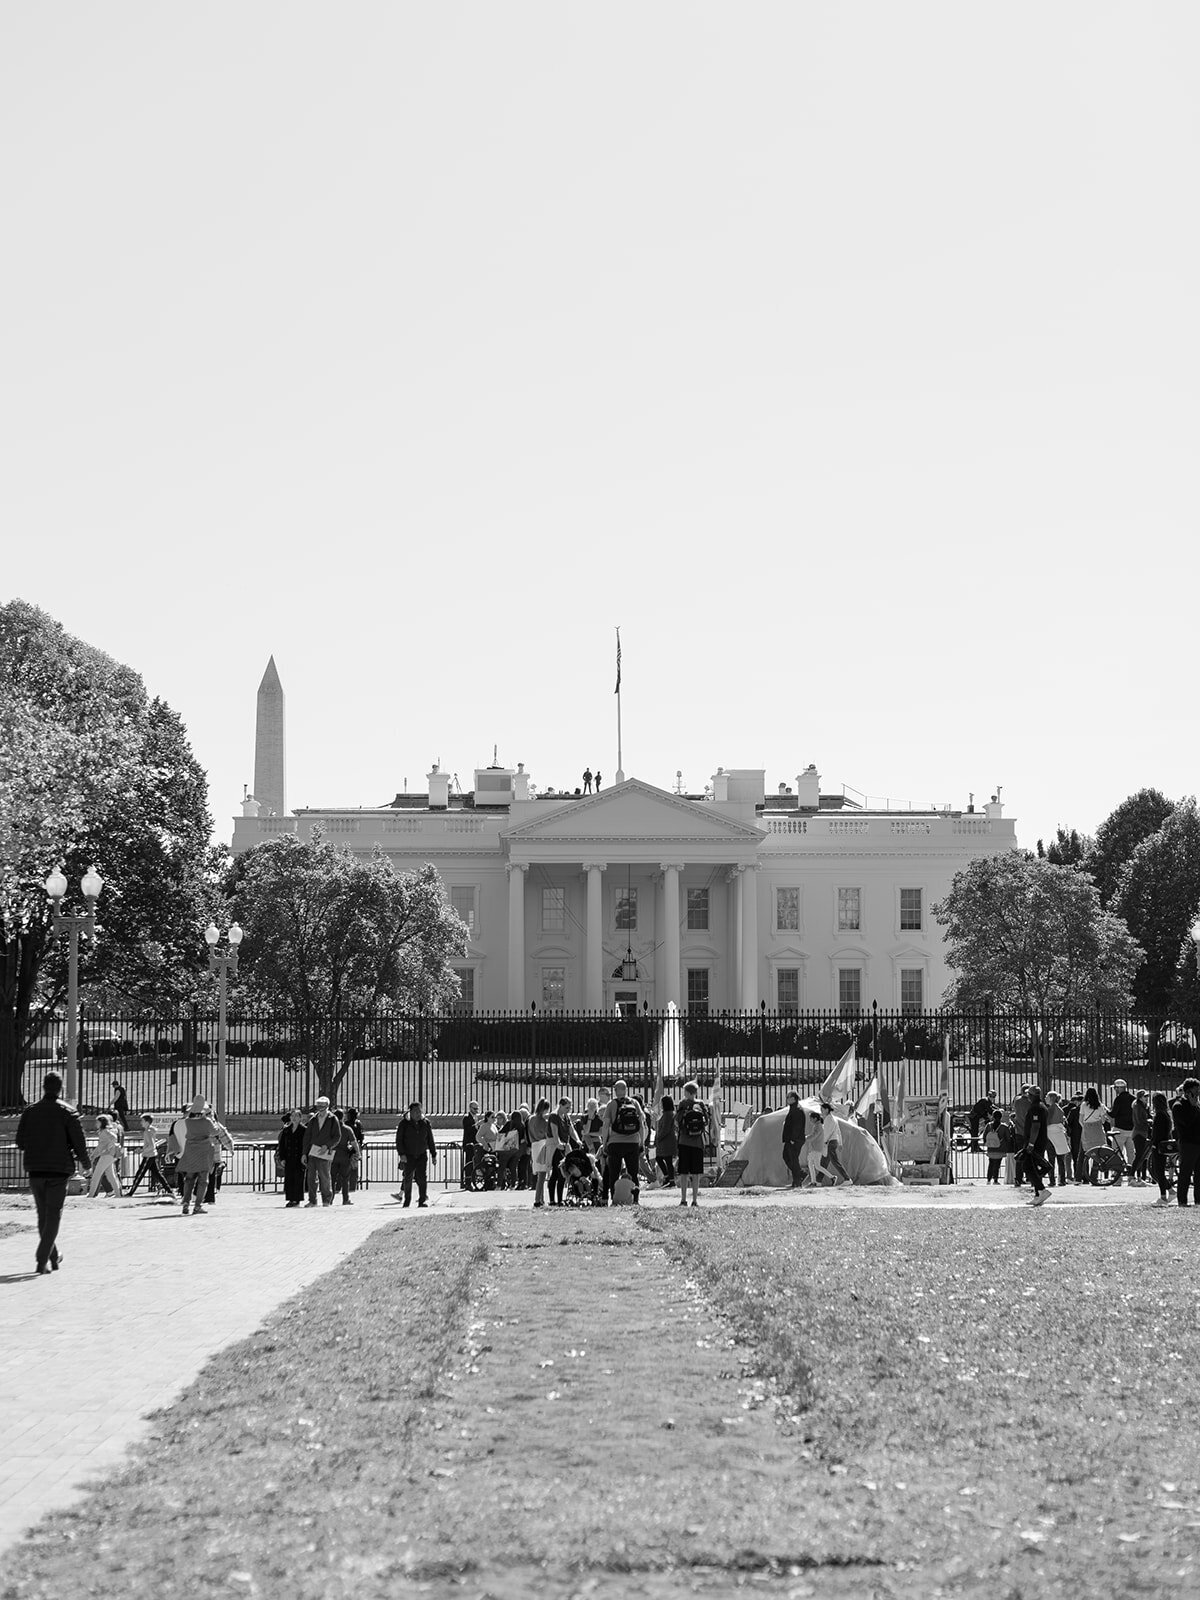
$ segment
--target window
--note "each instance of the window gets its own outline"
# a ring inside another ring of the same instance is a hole
[[[543,932],[562,931],[565,927],[565,889],[561,887],[542,887],[542,919],[541,924]]]
[[[905,1014],[919,1013],[924,1010],[923,979],[924,974],[921,968],[901,969],[900,977],[901,983],[901,1011]]]
[[[777,1009],[782,1014],[797,1015],[799,1010],[799,968],[782,968],[777,970]]]
[[[776,931],[787,931],[800,932],[800,892],[798,887],[778,887],[776,891],[776,917],[775,921]]]
[[[632,888],[616,890],[616,917],[615,926],[618,931],[637,931],[637,890]]]
[[[452,1007],[453,1013],[461,1015],[470,1015],[474,1012],[475,998],[475,972],[473,968],[460,966],[452,968],[460,980],[461,990],[459,997]]]
[[[549,966],[541,968],[542,988],[542,1010],[561,1010],[565,1006],[566,969],[562,966]]]
[[[692,930],[707,930],[709,926],[709,890],[705,888],[687,889],[687,929]]]
[[[857,931],[861,930],[861,890],[857,888],[838,888],[837,893],[838,932]]]
[[[687,968],[687,1007],[690,1015],[707,1015],[709,1004],[709,972],[707,968]]]
[[[839,1010],[842,1017],[857,1017],[861,1011],[862,979],[861,968],[840,968],[838,972],[838,996]]]
[[[450,886],[450,901],[451,907],[467,925],[469,936],[473,938],[476,931],[476,890],[474,886]]]
[[[922,896],[923,892],[921,888],[900,888],[900,929],[918,931],[922,929]]]

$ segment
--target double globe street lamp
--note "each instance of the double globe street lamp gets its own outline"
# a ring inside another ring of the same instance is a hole
[[[235,922],[230,925],[227,932],[228,950],[220,954],[217,949],[221,935],[215,924],[210,922],[205,931],[205,939],[209,949],[208,963],[210,971],[219,977],[219,1004],[217,1050],[217,1066],[215,1090],[215,1114],[218,1121],[224,1123],[226,1114],[227,978],[237,972],[239,947],[244,937],[242,928]]]
[[[79,882],[86,906],[84,912],[68,913],[63,911],[62,904],[68,888],[68,881],[61,868],[55,868],[44,882],[52,907],[52,936],[57,940],[68,938],[67,1052],[65,1092],[67,1101],[75,1105],[78,1097],[78,988],[79,942],[81,933],[94,940],[96,936],[96,905],[105,883],[93,865]]]

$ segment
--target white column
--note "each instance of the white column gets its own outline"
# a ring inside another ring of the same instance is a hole
[[[758,917],[757,866],[746,866],[740,874],[741,892],[741,1007],[748,1010],[757,1009],[759,1001],[758,986]]]
[[[525,1004],[525,905],[524,900],[526,864],[509,862],[507,866],[509,879],[508,952],[508,1004],[511,1009],[523,1009]]]
[[[743,868],[734,866],[729,869],[728,880],[732,887],[732,916],[730,920],[732,940],[732,958],[729,964],[730,977],[728,986],[729,1004],[735,1007],[741,1005],[743,933]]]
[[[587,879],[585,975],[585,1007],[590,1010],[601,1011],[603,1003],[602,877],[606,863],[583,862]]]
[[[681,1003],[680,910],[680,875],[682,864],[678,862],[664,862],[662,866],[664,887],[663,906],[663,954],[665,983],[664,992],[656,997],[656,1004],[664,1008],[673,1001],[677,1008]]]

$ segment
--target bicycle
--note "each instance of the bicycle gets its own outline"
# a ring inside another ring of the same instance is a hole
[[[1125,1161],[1120,1151],[1107,1142],[1105,1146],[1094,1147],[1083,1152],[1083,1181],[1099,1187],[1112,1187],[1123,1178],[1133,1178],[1137,1169]],[[1168,1189],[1173,1188],[1176,1180],[1178,1155],[1176,1142],[1172,1139],[1164,1149],[1166,1172],[1165,1179]]]

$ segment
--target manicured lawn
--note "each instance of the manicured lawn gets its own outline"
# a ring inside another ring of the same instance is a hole
[[[1194,1215],[1126,1208],[988,1212],[763,1210],[750,1203],[692,1211],[508,1212],[414,1219],[384,1230],[245,1341],[215,1358],[127,1469],[6,1558],[4,1600],[83,1594],[326,1596],[656,1596],[729,1593],[736,1584],[773,1596],[1194,1596],[1200,1509],[1191,1415],[1200,1295]]]

